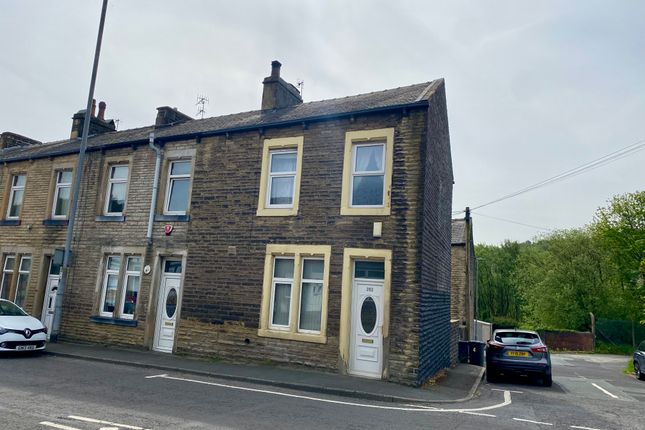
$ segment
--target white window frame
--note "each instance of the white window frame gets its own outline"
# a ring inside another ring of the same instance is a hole
[[[164,215],[185,215],[187,212],[190,205],[191,184],[192,172],[192,159],[177,159],[173,160],[170,160],[168,167],[168,178],[167,180],[164,207]],[[181,179],[189,179],[189,187],[186,206],[186,209],[182,211],[170,211],[168,207],[170,203],[170,195],[172,188],[172,181]],[[171,175],[172,168],[175,163],[188,163],[191,169],[191,173],[183,174],[179,174]]]
[[[289,331],[292,319],[291,308],[293,303],[294,281],[294,274],[292,274],[292,278],[275,278],[275,267],[277,259],[290,260],[293,262],[294,272],[296,267],[296,262],[294,257],[275,256],[273,259],[272,270],[272,275],[271,297],[269,319],[269,329],[276,330]],[[287,325],[278,325],[273,323],[273,312],[274,312],[276,284],[290,284],[290,295],[288,319]]]
[[[115,303],[115,311],[112,312],[103,312],[107,291],[107,287],[109,275],[115,275],[117,278],[117,286],[116,291],[117,297],[120,292],[119,285],[120,272],[122,267],[123,261],[123,256],[118,254],[110,254],[105,256],[105,266],[103,272],[103,278],[101,298],[99,305],[99,312],[100,316],[111,318],[116,318],[115,312],[118,308]],[[109,269],[109,258],[119,258],[120,262],[119,269]],[[117,300],[114,301],[117,302],[119,301]]]
[[[135,277],[139,279],[139,287],[138,294],[141,290],[141,270],[137,271],[133,270],[128,270],[130,260],[134,258],[138,258],[140,263],[139,264],[141,269],[143,260],[142,256],[138,255],[129,255],[125,257],[125,273],[123,281],[121,288],[122,292],[121,297],[119,311],[119,317],[122,319],[126,319],[133,320],[136,314],[136,308],[138,304],[138,295],[137,297],[137,301],[135,304],[135,310],[133,314],[127,314],[124,312],[125,302],[127,292],[127,288],[128,282],[130,277]]]
[[[26,176],[28,175],[22,174],[16,174],[12,175],[11,182],[11,188],[9,197],[8,201],[9,203],[7,209],[6,215],[6,219],[11,220],[20,219],[20,213],[22,210],[22,206],[24,202],[25,193],[24,193],[26,182]],[[22,197],[21,207],[18,214],[13,216],[10,215],[13,204],[15,198],[15,194],[18,190],[23,192]],[[25,177],[25,185],[16,185],[16,180],[20,177]]]
[[[386,142],[375,142],[373,143],[357,143],[352,145],[352,154],[351,177],[349,193],[349,201],[348,203],[350,208],[382,208],[385,206],[386,192],[385,176],[386,176],[385,168],[386,164],[386,148],[387,150]],[[370,176],[383,176],[383,187],[382,204],[376,205],[353,205],[353,199],[354,181],[356,177],[367,177]],[[373,147],[378,146],[383,147],[381,165],[382,163],[382,169],[378,171],[357,171],[356,168],[358,147]]]
[[[16,288],[14,294],[14,298],[13,300],[16,304],[18,292],[20,287],[21,275],[26,275],[26,281],[27,285],[25,285],[25,291],[27,291],[31,266],[29,271],[23,270],[23,264],[25,260],[29,260],[31,264],[32,260],[31,255],[22,255],[20,261],[18,269],[18,276],[16,282]],[[22,308],[24,306],[18,305]],[[25,294],[25,300],[26,298],[26,292]]]
[[[298,152],[297,148],[291,148],[289,149],[273,149],[269,150],[269,159],[267,187],[266,208],[276,209],[281,208],[293,208],[295,200],[296,188],[296,178],[298,170],[297,166],[298,160]],[[273,178],[288,178],[292,178],[293,182],[291,200],[292,200],[290,204],[270,204],[271,197],[272,181]],[[296,165],[293,171],[287,172],[280,172],[272,173],[271,169],[273,158],[275,154],[294,154],[296,159]]]
[[[321,295],[324,296],[324,265],[325,263],[324,258],[306,257],[301,257],[301,265],[300,288],[300,298],[298,304],[298,319],[296,328],[297,332],[301,333],[314,334],[320,334],[322,330],[308,330],[300,328],[300,319],[302,311],[302,306],[303,284],[306,283],[315,284],[319,284],[321,289]],[[305,279],[304,274],[305,260],[314,261],[321,261],[323,264],[323,279]],[[322,296],[321,299],[321,313],[319,325],[322,327]]]
[[[11,278],[15,272],[16,254],[5,254],[4,257],[3,268],[2,273],[2,277],[0,280],[0,296],[1,298],[3,293],[5,288],[11,288]],[[7,263],[10,258],[14,261],[13,268],[9,270],[7,268]],[[5,281],[7,280],[7,275],[9,275],[9,280],[8,285],[5,285]],[[7,292],[6,296],[9,297]]]
[[[130,173],[129,164],[114,164],[109,166],[108,173],[108,177],[107,192],[105,200],[104,211],[105,216],[122,216],[127,206],[128,182]],[[126,192],[124,204],[124,208],[122,212],[109,212],[110,201],[112,189],[115,184],[126,184]],[[119,167],[126,167],[128,170],[126,178],[113,178],[112,175],[115,168]]]
[[[69,169],[63,169],[56,171],[56,179],[54,195],[51,214],[52,214],[52,219],[67,219],[69,212],[69,206],[68,209],[68,213],[61,215],[56,215],[56,207],[60,191],[63,188],[70,188],[70,194],[69,198],[70,200],[69,204],[71,205],[71,198],[72,200],[71,191],[71,187],[73,179],[68,182],[59,182],[62,178],[63,172],[70,172],[73,176],[73,171]]]

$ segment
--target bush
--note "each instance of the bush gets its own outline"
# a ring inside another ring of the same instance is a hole
[[[633,348],[631,345],[621,344],[612,344],[600,341],[597,341],[594,352],[596,353],[605,354],[628,355],[633,355]]]

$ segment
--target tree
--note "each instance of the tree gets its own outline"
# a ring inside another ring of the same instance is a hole
[[[517,261],[514,279],[521,293],[523,305],[523,322],[534,327],[581,330],[588,330],[590,322],[589,313],[617,316],[621,314],[616,309],[617,302],[611,294],[611,287],[607,280],[607,257],[602,250],[598,248],[589,232],[583,229],[557,232],[543,238],[532,246],[523,249]]]
[[[592,228],[592,232],[601,245],[609,254],[614,270],[616,288],[614,294],[622,296],[630,319],[645,321],[645,191],[637,191],[637,192],[616,196],[610,201],[608,206],[597,210]]]
[[[516,242],[506,241],[501,246],[477,245],[475,250],[478,264],[478,295],[479,317],[483,320],[494,322],[502,321],[509,325],[515,325],[519,322],[521,309],[520,297],[512,278],[520,248],[525,245]]]

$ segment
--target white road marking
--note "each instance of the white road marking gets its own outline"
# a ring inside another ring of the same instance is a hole
[[[472,412],[464,411],[463,414],[474,415],[479,416],[483,416],[496,418],[496,415],[482,413]]]
[[[454,412],[458,413],[490,410],[503,407],[511,404],[511,394],[508,390],[504,392],[504,401],[500,403],[484,407],[467,409],[465,408],[454,409],[436,408],[420,405],[406,405],[405,407],[385,406],[320,398],[293,394],[275,391],[245,387],[185,378],[174,377],[165,374],[161,375],[154,375],[153,378],[158,378],[192,383],[251,392],[315,401],[319,402],[375,409],[404,411],[417,412]]]
[[[542,422],[525,419],[517,418],[511,418],[514,420],[518,421],[531,423],[541,425],[553,426],[553,424],[551,423]]]
[[[522,394],[525,392],[521,391],[508,390],[502,389],[493,388],[490,390],[495,391],[500,391],[505,392],[503,391],[508,391],[512,393],[518,394]]]
[[[41,425],[50,427],[62,430],[82,430],[75,427],[72,427],[64,425],[54,423],[46,421],[45,421],[38,423]]]
[[[578,426],[571,425],[570,427],[574,429],[587,430],[600,430],[600,429],[588,427]]]
[[[146,430],[141,427],[122,424],[91,418],[71,415],[69,415],[68,418],[79,421],[106,425],[115,426],[119,428],[134,430]]]
[[[167,376],[167,374],[161,374],[157,375],[153,375],[144,377],[147,379],[158,378],[162,378]]]
[[[571,426],[572,429],[589,430],[601,430],[591,427],[573,426]]]
[[[601,387],[595,383],[592,383],[592,385],[609,396],[615,399],[618,399],[619,397],[611,393],[605,389]]]

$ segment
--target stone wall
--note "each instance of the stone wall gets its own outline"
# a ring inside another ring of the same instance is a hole
[[[445,87],[443,83],[429,102],[426,144],[422,156],[425,160],[423,176],[423,214],[420,220],[422,222],[420,239],[421,257],[420,265],[421,277],[421,292],[419,300],[419,340],[420,344],[417,383],[422,383],[441,369],[450,366],[450,289],[451,263],[450,259],[451,237],[452,190],[453,178],[445,94]]]

